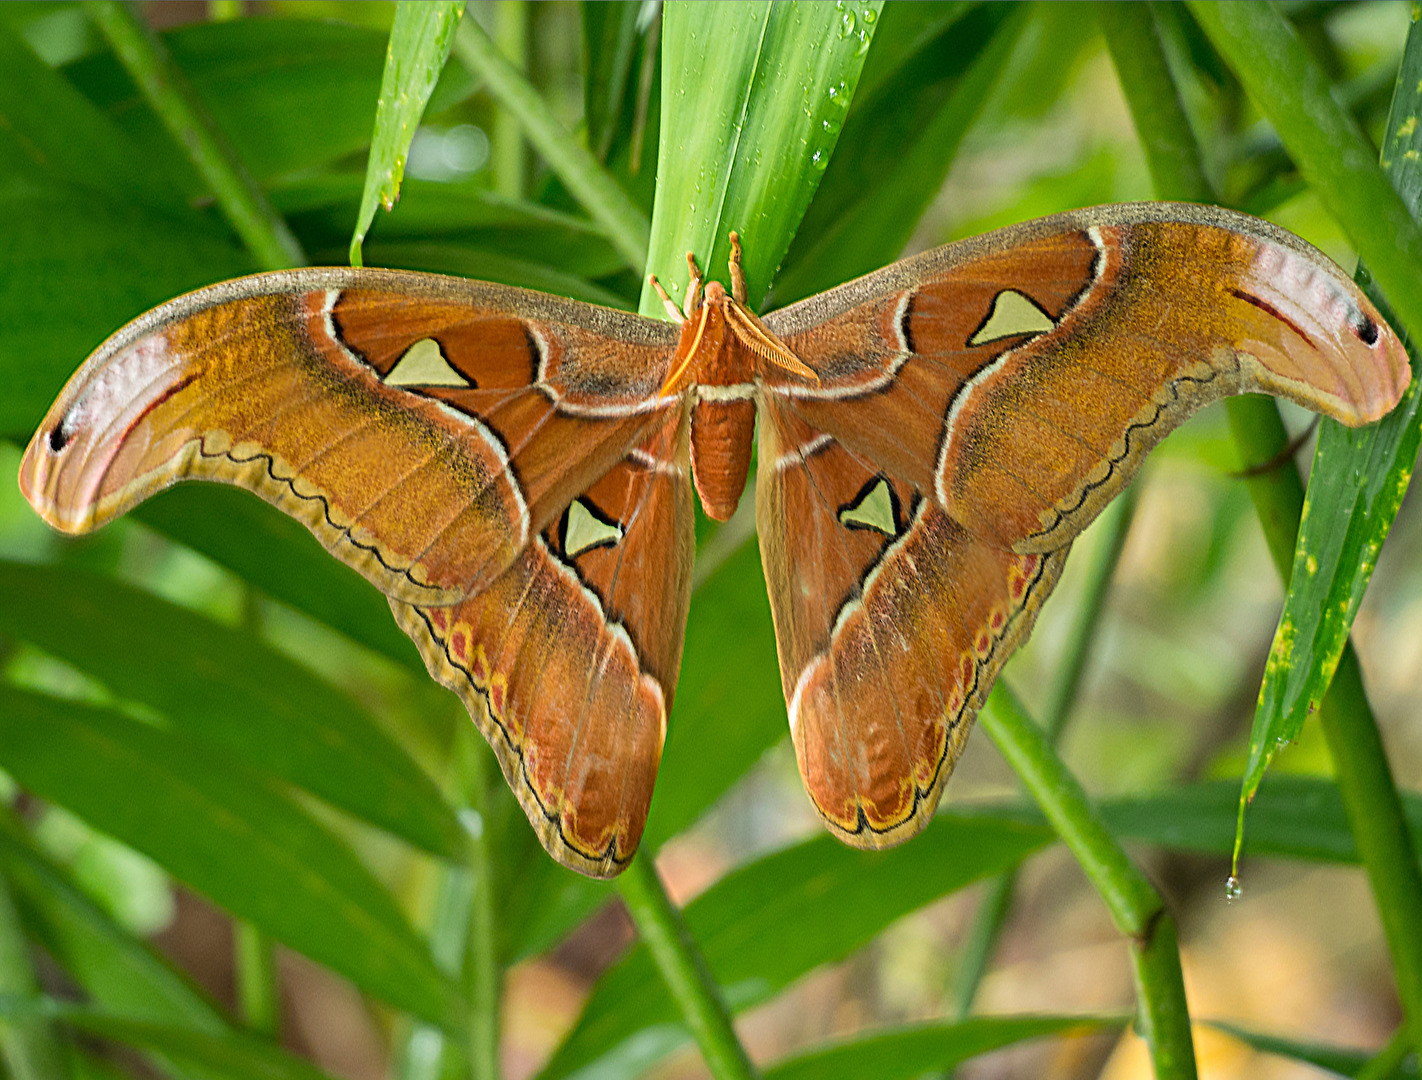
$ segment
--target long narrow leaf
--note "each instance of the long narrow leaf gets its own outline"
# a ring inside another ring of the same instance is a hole
[[[250,585],[411,670],[424,674],[424,666],[412,643],[395,624],[384,596],[349,567],[332,558],[300,523],[243,491],[220,484],[181,484],[137,508],[132,516],[168,537],[199,552],[228,569]]]
[[[1021,33],[1036,14],[1031,6],[982,5],[963,16],[923,43],[867,96],[858,97],[846,121],[839,151],[832,160],[773,287],[774,306],[780,306],[883,266],[901,254],[923,212],[940,189],[962,141],[995,85],[1011,70],[1008,61]]]
[[[927,1074],[951,1069],[979,1055],[1023,1041],[1054,1035],[1085,1035],[1124,1027],[1123,1018],[1052,1016],[1007,1016],[1003,1017],[977,1017],[958,1023],[931,1023],[877,1032],[869,1036],[813,1049],[779,1062],[767,1069],[764,1080],[836,1080],[871,1076],[877,1080],[914,1080]]]
[[[1340,1076],[1357,1077],[1365,1074],[1377,1080],[1403,1080],[1419,1076],[1418,1062],[1413,1058],[1386,1072],[1375,1072],[1367,1068],[1377,1055],[1365,1051],[1284,1038],[1243,1028],[1236,1025],[1214,1021],[1209,1026],[1226,1033],[1260,1051],[1299,1061]]]
[[[233,754],[254,768],[303,787],[335,805],[436,854],[457,858],[463,850],[464,832],[433,782],[356,701],[242,631],[225,627],[168,602],[103,577],[66,568],[28,566],[0,561],[0,633],[31,643],[97,678],[123,699],[138,701],[159,712],[175,728]],[[135,652],[146,659],[140,666],[133,663]]]
[[[116,1015],[220,1033],[228,1028],[217,1008],[146,943],[134,938],[74,885],[63,871],[35,848],[19,824],[8,813],[0,817],[0,873],[10,885],[30,933],[38,939],[94,1002]]]
[[[391,209],[398,197],[410,144],[443,68],[465,7],[464,0],[435,0],[426,3],[403,0],[397,6],[390,37],[377,112],[365,188],[350,250],[351,265],[361,266],[361,245],[379,204]]]
[[[84,1034],[112,1040],[155,1053],[213,1075],[240,1080],[331,1080],[328,1075],[309,1063],[256,1036],[235,1032],[219,1035],[145,1021],[126,1019],[46,999],[34,1003],[7,998],[0,1000],[0,1015],[10,1019],[31,1016],[52,1017]]]
[[[377,995],[436,1023],[456,1024],[458,1013],[452,988],[436,970],[425,947],[387,893],[337,837],[319,825],[286,796],[221,755],[208,753],[193,743],[111,712],[0,686],[0,765],[26,788],[69,809],[95,826],[149,855],[180,880],[299,951],[330,966]]]

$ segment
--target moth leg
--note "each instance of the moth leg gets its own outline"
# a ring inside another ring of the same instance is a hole
[[[655,274],[649,274],[647,279],[658,295],[672,320],[678,324],[683,324],[686,320],[681,310],[671,298],[659,281]]]
[[[746,304],[748,296],[746,283],[742,268],[742,255],[739,234],[734,230],[730,232],[731,253],[729,259],[729,268],[731,280],[731,293],[733,299],[742,304]]]
[[[687,319],[692,318],[701,304],[701,289],[703,278],[692,252],[688,252],[686,257],[688,266],[689,276],[688,288],[685,308]]]

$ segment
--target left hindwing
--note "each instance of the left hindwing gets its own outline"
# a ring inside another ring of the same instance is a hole
[[[763,399],[757,489],[757,520],[795,751],[807,792],[831,830],[852,845],[873,848],[897,844],[922,828],[930,817],[979,707],[1006,657],[1029,631],[1042,601],[1054,585],[1067,551],[1025,556],[995,549],[976,539],[916,489],[885,474],[827,434],[811,427],[773,397]]]
[[[489,587],[451,607],[421,607],[390,599],[397,621],[417,644],[432,676],[459,695],[498,757],[507,780],[548,851],[563,864],[592,876],[609,877],[621,871],[636,851],[643,830],[662,749],[680,658],[689,598],[694,544],[692,498],[687,461],[688,413],[674,409],[662,427],[583,493]]]

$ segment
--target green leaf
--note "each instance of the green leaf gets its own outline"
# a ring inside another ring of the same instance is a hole
[[[598,160],[605,163],[614,138],[625,114],[624,105],[638,75],[633,63],[637,60],[637,25],[643,5],[635,0],[613,0],[590,2],[585,1],[581,6],[586,64],[584,75],[584,109],[588,140]]]
[[[703,273],[720,278],[729,255],[729,231],[738,230],[745,246],[744,267],[752,306],[763,297],[832,155],[882,6],[876,1],[832,5],[809,3],[723,5],[686,3],[668,5],[663,14],[661,146],[648,264],[676,300],[683,300],[687,281],[686,252],[695,252]],[[640,311],[661,316],[660,302],[650,288],[644,288]]]
[[[871,1077],[875,1080],[916,1080],[926,1074],[949,1070],[979,1055],[1026,1040],[1055,1035],[1086,1035],[1125,1026],[1125,1019],[1081,1016],[1009,1016],[972,1018],[958,1023],[936,1022],[878,1031],[866,1036],[818,1047],[784,1059],[765,1070],[765,1080],[830,1080]]]
[[[1226,1033],[1260,1051],[1307,1063],[1317,1068],[1345,1077],[1360,1077],[1377,1055],[1370,1052],[1284,1038],[1243,1028],[1236,1025],[1217,1021],[1208,1021],[1208,1026]],[[1420,1076],[1418,1064],[1415,1057],[1386,1072],[1367,1072],[1375,1080],[1398,1080]]]
[[[0,633],[32,644],[100,680],[121,699],[140,702],[161,714],[175,728],[261,771],[305,788],[333,805],[440,856],[459,858],[464,849],[465,833],[431,779],[356,701],[242,630],[224,626],[158,598],[103,577],[66,568],[28,566],[0,561]]]
[[[775,744],[788,736],[788,728],[768,599],[756,545],[745,544],[696,591],[689,618],[681,672],[647,827],[648,842],[656,846],[688,827]]]
[[[421,242],[369,242],[368,251],[374,264],[456,275],[535,289],[609,307],[627,309],[632,306],[625,297],[555,267],[529,259],[522,259],[447,240],[433,240]]]
[[[361,246],[379,203],[391,210],[397,200],[411,141],[448,56],[464,7],[464,0],[431,0],[417,3],[410,0],[400,0],[392,26],[375,121],[375,127],[360,210],[350,248],[351,265],[361,266]]]
[[[426,949],[389,895],[343,843],[282,793],[230,759],[172,734],[107,711],[0,686],[0,765],[26,788],[69,809],[93,825],[150,856],[180,880],[295,949],[327,965],[378,996],[433,1022],[455,1026],[459,1014],[455,990],[436,970]]]
[[[1327,862],[1357,863],[1357,849],[1337,787],[1328,780],[1279,774],[1262,787],[1251,806],[1248,851],[1254,855],[1271,855]],[[1153,795],[1107,800],[1101,804],[1101,814],[1114,833],[1170,848],[1228,855],[1233,849],[1233,837],[1237,811],[1238,786],[1230,779],[1175,788]],[[1402,797],[1418,850],[1422,855],[1422,796],[1407,792]]]
[[[1010,70],[1007,61],[1034,12],[1031,6],[982,5],[942,28],[908,55],[870,91],[857,97],[846,121],[839,145],[773,287],[773,305],[781,306],[886,265],[901,254],[925,209],[940,189],[964,137],[986,101],[991,88]],[[884,29],[893,28],[893,6],[886,10]]]
[[[220,1035],[146,1021],[127,1019],[47,999],[34,1002],[5,998],[0,1000],[0,1015],[11,1019],[32,1016],[52,1017],[86,1035],[107,1039],[159,1054],[176,1062],[234,1080],[331,1080],[328,1075],[309,1063],[256,1036],[241,1032],[230,1032]]]
[[[385,597],[351,568],[331,557],[301,524],[247,492],[222,484],[181,484],[136,508],[132,517],[203,554],[263,592],[411,670],[423,674],[426,669],[412,643],[395,624]]]
[[[172,177],[147,166],[131,141],[68,82],[43,63],[6,29],[0,29],[0,168],[0,191],[11,191],[20,176],[45,184],[76,185],[119,201],[151,205],[164,202],[174,193],[168,185]]]
[[[1250,754],[1242,796],[1250,799],[1276,750],[1297,738],[1305,719],[1318,709],[1331,683],[1380,550],[1406,494],[1422,440],[1422,381],[1414,377],[1399,406],[1380,422],[1355,430],[1325,418],[1321,424],[1299,528],[1288,592],[1271,649],[1251,733]],[[1422,200],[1422,169],[1417,161],[1422,144],[1416,116],[1422,109],[1422,32],[1413,20],[1388,123],[1383,168],[1414,216]],[[1361,265],[1357,276],[1375,302],[1385,302]],[[1416,345],[1410,335],[1403,337],[1416,370]]]
[[[0,375],[7,390],[0,398],[0,434],[25,441],[63,382],[84,356],[117,326],[154,303],[199,284],[240,273],[251,265],[224,228],[180,202],[171,176],[147,167],[140,152],[112,123],[66,81],[0,29],[0,215],[6,223],[0,242]],[[122,276],[111,272],[115,264],[126,267]]]
[[[732,1009],[739,1011],[763,1001],[814,967],[842,958],[903,915],[982,878],[1012,867],[1049,841],[1051,833],[1041,826],[984,816],[941,813],[912,844],[876,853],[850,849],[828,836],[820,836],[732,871],[685,908],[685,920]],[[597,1074],[598,1065],[613,1062],[632,1075],[686,1041],[687,1035],[644,947],[636,948],[600,980],[579,1021],[541,1075],[542,1080]]]
[[[12,891],[30,932],[97,1004],[119,1016],[174,1024],[218,1034],[228,1028],[216,1006],[146,943],[133,937],[75,886],[64,871],[36,849],[18,821],[8,811],[0,816],[0,872]]]
[[[205,218],[194,219],[113,201],[75,186],[56,185],[27,189],[5,184],[4,165],[0,160],[0,219],[5,222],[0,250],[0,374],[6,389],[0,396],[0,435],[25,444],[65,381],[93,349],[122,324],[157,303],[197,287],[250,271],[252,264],[224,227]]]
[[[334,162],[365,147],[370,140],[387,36],[373,29],[326,21],[254,18],[217,22],[195,22],[162,35],[173,59],[251,174],[263,181]],[[187,196],[206,191],[199,176],[162,126],[114,55],[106,52],[90,56],[64,68],[67,78],[118,126],[140,150],[146,171],[177,178]]]

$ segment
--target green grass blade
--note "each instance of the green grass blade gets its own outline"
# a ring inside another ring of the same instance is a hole
[[[379,204],[390,210],[397,201],[410,144],[443,68],[465,7],[464,0],[431,0],[427,2],[401,1],[397,6],[388,46],[363,194],[349,253],[351,265],[362,266],[361,247]]]
[[[502,55],[495,42],[472,20],[461,29],[456,42],[461,60],[482,76],[501,103],[519,121],[525,133],[570,192],[601,225],[629,266],[640,271],[647,249],[647,221],[620,186],[586,148],[569,135],[522,73]]]
[[[1318,710],[1333,678],[1380,549],[1406,493],[1422,439],[1422,384],[1415,377],[1398,408],[1381,422],[1358,430],[1327,420],[1322,423],[1306,493],[1289,587],[1266,669],[1255,718],[1245,782],[1245,797],[1251,795],[1276,748],[1296,739],[1306,717]],[[1422,32],[1414,19],[1408,37],[1386,131],[1383,169],[1414,214],[1422,201],[1422,137],[1417,118],[1422,109]],[[1375,300],[1381,300],[1361,266],[1357,275]],[[1410,336],[1404,339],[1416,368],[1416,349]]]
[[[0,633],[32,644],[98,679],[122,700],[139,702],[159,713],[167,723],[262,772],[294,784],[435,854],[457,859],[464,849],[464,831],[432,780],[354,699],[238,628],[231,628],[111,579],[70,568],[29,566],[0,561]],[[136,651],[146,658],[141,666],[131,662]]]
[[[1072,1016],[996,1016],[974,1018],[956,1023],[930,1023],[876,1031],[870,1035],[807,1050],[767,1068],[764,1080],[824,1080],[828,1078],[872,1077],[876,1080],[916,1080],[926,1074],[949,1070],[979,1055],[1028,1040],[1057,1035],[1085,1035],[1125,1027],[1124,1018]]]
[[[657,274],[673,298],[683,302],[687,279],[686,252],[695,252],[703,273],[721,280],[729,253],[728,232],[738,230],[744,245],[744,265],[751,305],[759,304],[830,161],[869,47],[881,4],[873,1],[833,5],[802,2],[725,5],[690,3],[668,4],[663,14],[662,121],[658,179],[647,268]],[[664,312],[653,290],[645,288],[639,310],[659,318]]]
[[[457,996],[390,896],[344,843],[284,794],[223,755],[113,712],[0,686],[0,763],[23,787],[70,810],[94,826],[150,856],[180,880],[299,951],[333,968],[381,998],[434,1022],[457,1026]]]
[[[1397,1050],[1405,1044],[1397,1040],[1380,1054],[1391,1057],[1391,1064],[1379,1062],[1387,1067],[1378,1070],[1374,1065],[1380,1055],[1360,1050],[1301,1041],[1253,1031],[1228,1023],[1209,1021],[1208,1026],[1230,1035],[1257,1050],[1305,1063],[1337,1075],[1348,1077],[1367,1077],[1371,1080],[1401,1080],[1420,1076],[1416,1058],[1403,1063]]]

